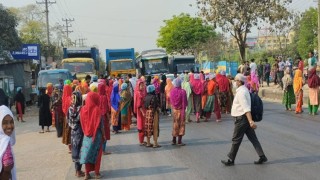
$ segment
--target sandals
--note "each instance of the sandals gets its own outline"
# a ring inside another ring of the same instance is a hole
[[[147,144],[146,147],[153,147],[153,144]]]
[[[101,179],[103,176],[100,174],[96,175],[95,174],[95,179]]]
[[[140,146],[146,146],[148,144],[145,142],[141,143],[140,142]]]
[[[181,143],[176,145],[180,146],[185,146],[187,144]]]
[[[85,180],[93,179],[92,178],[90,174],[89,174],[85,174],[84,179]]]
[[[43,130],[38,132],[41,133],[41,134],[45,132]]]
[[[77,177],[84,177],[85,175],[85,173],[81,171],[78,173],[77,171],[75,175]]]
[[[176,142],[172,141],[171,144],[172,145],[176,145]]]
[[[158,145],[153,145],[153,148],[160,148],[162,146]]]
[[[103,155],[109,155],[113,153],[110,152],[103,152]]]

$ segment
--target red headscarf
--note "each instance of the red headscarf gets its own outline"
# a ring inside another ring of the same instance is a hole
[[[107,100],[106,89],[106,85],[103,83],[99,83],[98,86],[98,93],[100,97],[100,107],[101,115],[105,115],[107,112]]]
[[[64,114],[67,115],[68,110],[71,104],[72,88],[70,85],[64,85],[63,89],[62,104],[62,109]]]
[[[308,76],[308,84],[309,88],[317,88],[320,84],[320,79],[318,75],[316,73],[316,68],[313,68],[309,71]]]
[[[203,93],[203,85],[200,79],[201,77],[199,73],[200,78],[198,79],[194,78],[194,81],[193,79],[191,86],[192,84],[192,90],[195,94],[200,95]]]
[[[81,118],[80,119],[82,128],[85,136],[90,137],[92,137],[92,141],[94,141],[95,138],[98,130],[99,129],[101,112],[99,107],[100,103],[100,99],[99,101],[100,96],[97,93],[93,92],[89,92],[87,95],[85,105],[81,108],[80,115]]]
[[[146,90],[146,88],[145,88],[142,90],[140,90],[140,85],[141,83],[145,84],[144,81],[140,80],[138,80],[134,91],[134,112],[137,113],[138,111],[138,107],[142,104],[145,97],[147,93]]]
[[[220,93],[221,92],[228,92],[229,90],[229,81],[227,77],[223,75],[219,75],[219,78],[216,78],[217,83],[218,83]]]

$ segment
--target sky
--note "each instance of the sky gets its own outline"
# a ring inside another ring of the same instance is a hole
[[[197,0],[56,0],[56,3],[49,6],[49,21],[51,25],[56,23],[63,24],[62,18],[67,18],[74,19],[71,29],[70,37],[73,41],[80,38],[85,38],[84,43],[89,46],[94,45],[98,46],[103,57],[105,57],[105,49],[122,48],[135,48],[136,51],[140,52],[143,50],[157,48],[156,41],[160,27],[164,25],[163,20],[167,19],[171,19],[173,15],[178,15],[181,13],[188,13],[193,16],[197,15],[198,10],[195,4]],[[318,4],[315,0],[293,0],[290,8],[294,10],[302,11]],[[22,7],[31,4],[35,4],[37,0],[1,0],[0,2],[6,7]],[[257,31],[253,30],[252,37]],[[42,0],[38,0],[40,3]]]

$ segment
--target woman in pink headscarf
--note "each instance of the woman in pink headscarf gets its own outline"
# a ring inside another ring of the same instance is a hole
[[[194,81],[193,79],[191,86],[192,84],[193,97],[196,115],[196,120],[199,124],[200,120],[201,104],[201,96],[203,92],[203,84],[201,82],[200,78],[200,74],[194,74]]]
[[[99,79],[100,81],[98,85],[98,93],[100,97],[100,104],[101,120],[103,124],[105,136],[105,142],[103,142],[102,146],[104,155],[111,154],[107,152],[106,151],[106,144],[109,139],[110,141],[110,120],[108,114],[108,105],[109,107],[108,100],[109,102],[108,97],[106,90],[106,81],[103,79]]]
[[[259,79],[255,72],[252,72],[250,76],[247,77],[246,87],[249,89],[250,93],[258,93],[259,89]]]
[[[171,90],[170,95],[170,101],[172,106],[173,120],[173,129],[172,134],[173,138],[172,141],[172,145],[176,145],[176,137],[178,137],[178,146],[182,146],[186,145],[182,142],[182,136],[184,136],[185,132],[185,111],[188,104],[187,100],[186,91],[180,87],[182,82],[180,78],[178,78],[174,80],[174,88]]]
[[[144,141],[145,122],[145,118],[146,112],[144,105],[144,101],[147,93],[146,90],[145,82],[142,80],[138,80],[134,91],[134,111],[137,115],[137,126],[138,132],[139,142],[141,146],[146,145],[146,144]]]

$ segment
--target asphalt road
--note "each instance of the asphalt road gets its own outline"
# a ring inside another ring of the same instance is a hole
[[[103,175],[103,179],[140,179],[161,180],[166,179],[189,180],[226,180],[249,180],[253,179],[266,180],[274,179],[279,180],[314,180],[319,179],[320,159],[320,132],[319,128],[320,122],[320,116],[310,116],[305,108],[305,113],[301,115],[297,115],[293,112],[284,111],[285,108],[278,103],[268,102],[264,102],[264,119],[258,123],[258,127],[256,131],[258,138],[269,160],[266,164],[260,165],[254,165],[253,162],[259,158],[251,144],[245,136],[240,148],[235,162],[235,166],[230,167],[226,167],[219,161],[226,158],[231,146],[231,141],[234,125],[233,119],[228,115],[223,115],[222,123],[216,123],[214,117],[210,122],[192,123],[186,124],[186,135],[182,138],[186,146],[180,147],[171,145],[171,139],[172,117],[161,116],[159,144],[163,147],[157,149],[142,147],[138,145],[138,135],[135,127],[129,132],[110,136],[112,140],[108,142],[108,147],[112,154],[103,157],[101,171]],[[66,179],[78,179],[74,177],[74,167],[72,163],[69,169]]]

